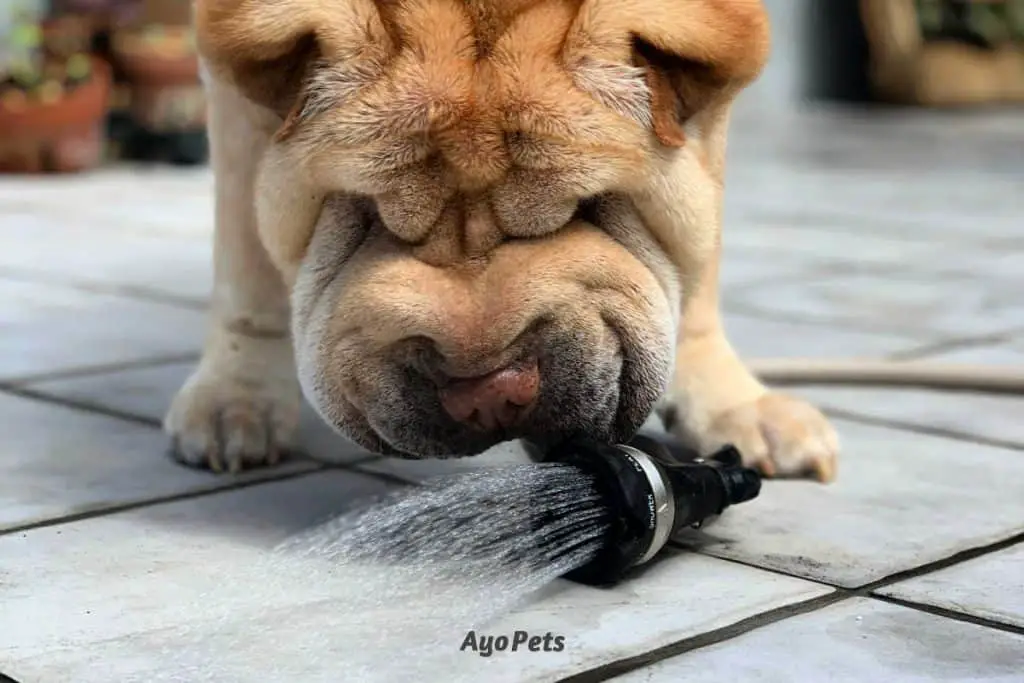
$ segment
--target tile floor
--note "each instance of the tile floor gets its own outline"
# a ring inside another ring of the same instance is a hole
[[[352,612],[340,585],[260,575],[260,559],[275,542],[360,500],[454,466],[381,460],[355,449],[307,414],[304,446],[314,458],[233,478],[182,469],[166,459],[158,421],[195,358],[202,332],[203,300],[209,286],[210,178],[207,171],[121,169],[69,179],[0,179],[0,610],[0,671],[20,683],[135,681],[249,681],[432,680],[408,654],[389,648],[386,625],[402,621],[401,606],[384,606],[377,616]],[[1023,681],[1024,673],[1024,399],[937,392],[811,387],[799,391],[832,410],[845,445],[840,481],[831,487],[789,482],[770,482],[758,502],[732,511],[712,526],[677,539],[652,568],[611,591],[558,583],[493,624],[495,634],[522,630],[565,635],[563,652],[499,653],[489,658],[458,651],[462,636],[453,635],[443,680],[490,681]],[[731,139],[724,277],[728,326],[740,351],[755,356],[897,356],[1022,366],[1024,360],[1024,125],[1006,112],[952,119],[936,115],[818,112],[766,123],[740,108]],[[522,452],[510,445],[455,468],[522,460]],[[357,654],[373,665],[356,676],[345,664]],[[458,628],[439,614],[428,628]]]

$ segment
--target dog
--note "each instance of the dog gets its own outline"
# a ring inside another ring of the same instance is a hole
[[[173,401],[165,423],[178,459],[224,472],[276,463],[294,445],[302,395],[335,430],[373,452],[404,458],[469,457],[510,438],[543,445],[580,435],[610,441],[626,440],[655,412],[685,444],[706,453],[729,442],[767,476],[808,476],[828,482],[836,475],[837,435],[820,411],[798,399],[771,391],[741,362],[723,330],[718,283],[727,127],[734,97],[758,76],[769,54],[769,24],[760,0],[197,0],[195,20],[209,103],[209,128],[216,197],[212,314],[200,363]]]

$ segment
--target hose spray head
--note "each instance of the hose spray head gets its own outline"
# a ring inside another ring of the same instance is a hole
[[[730,506],[751,500],[760,493],[761,477],[757,471],[743,467],[739,452],[730,446],[707,458],[674,457],[666,445],[649,437],[637,436],[628,444],[611,445],[581,440],[567,441],[545,454],[545,461],[571,465],[592,476],[608,510],[610,521],[602,548],[590,562],[566,574],[564,578],[590,585],[606,585],[618,582],[627,571],[652,559],[676,532],[718,515]]]

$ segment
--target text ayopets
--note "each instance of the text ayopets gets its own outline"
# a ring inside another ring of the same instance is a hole
[[[482,657],[489,657],[495,652],[562,652],[565,647],[565,637],[548,632],[543,635],[532,635],[525,631],[515,631],[511,636],[503,635],[482,635],[471,629],[466,635],[460,647],[460,651],[474,651]]]

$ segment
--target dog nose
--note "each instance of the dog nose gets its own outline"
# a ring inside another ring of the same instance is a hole
[[[508,428],[516,424],[528,413],[538,396],[540,383],[538,366],[535,360],[504,368],[480,377],[455,379],[446,384],[439,392],[441,403],[446,412],[456,421],[486,431],[494,431]]]

